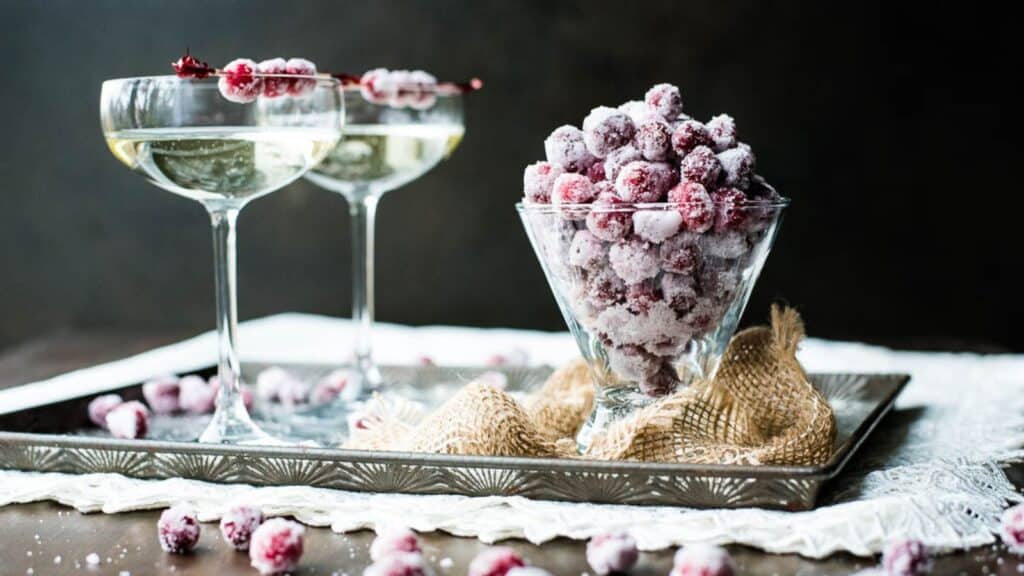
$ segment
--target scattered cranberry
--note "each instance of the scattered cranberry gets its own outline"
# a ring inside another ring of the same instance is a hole
[[[672,129],[669,124],[659,117],[651,116],[636,127],[635,145],[645,159],[651,161],[664,161],[668,158],[672,150]]]
[[[711,228],[715,219],[715,206],[711,196],[703,185],[695,182],[684,181],[668,192],[668,201],[676,204],[686,230],[697,233],[702,233]]]
[[[675,210],[639,210],[633,214],[633,228],[637,236],[653,243],[660,243],[673,236],[679,231],[683,221],[681,214]]]
[[[289,373],[280,367],[274,366],[262,370],[257,376],[256,385],[256,392],[258,397],[263,400],[270,401],[277,401],[283,384],[294,378]]]
[[[734,188],[719,188],[710,194],[715,207],[715,217],[714,230],[720,231],[741,229],[748,216],[746,208],[747,198],[743,192]]]
[[[497,546],[485,549],[472,560],[468,568],[467,576],[506,576],[509,571],[517,567],[523,567],[527,564],[519,554],[510,548]]]
[[[637,562],[639,554],[635,540],[627,534],[615,532],[598,535],[591,539],[586,545],[586,560],[597,576],[605,576],[614,573],[624,573],[631,569]]]
[[[569,249],[569,254],[568,258],[571,265],[580,267],[586,269],[596,269],[606,260],[607,254],[607,250],[604,243],[592,233],[587,230],[578,230],[574,236]]]
[[[316,78],[311,78],[317,74],[317,70],[315,64],[308,60],[300,58],[290,58],[286,63],[285,72],[290,75],[302,77],[298,78],[292,78],[287,87],[288,93],[294,96],[301,96],[312,92],[315,88],[317,83]]]
[[[223,539],[237,550],[243,551],[248,550],[254,531],[264,522],[265,518],[261,510],[253,507],[243,505],[234,507],[224,514],[220,522],[220,529]]]
[[[293,570],[298,563],[303,553],[305,528],[298,523],[279,518],[274,518],[263,523],[252,534],[249,551],[251,566],[257,569],[263,575],[279,574]]]
[[[680,274],[664,273],[661,278],[661,289],[664,299],[672,308],[678,312],[684,313],[693,308],[697,300],[696,286],[692,276]]]
[[[309,394],[309,400],[311,404],[318,405],[325,404],[331,402],[340,396],[354,376],[348,370],[342,369],[338,369],[333,371],[319,380],[313,387]]]
[[[200,538],[200,525],[195,514],[186,508],[179,506],[174,506],[163,511],[158,521],[158,538],[162,549],[167,552],[177,554],[184,554],[194,549]]]
[[[90,421],[97,426],[102,428],[106,428],[106,418],[109,412],[124,402],[123,398],[117,394],[107,394],[96,397],[89,402],[87,410]]]
[[[398,552],[420,553],[422,551],[419,539],[415,532],[407,528],[390,528],[379,533],[373,541],[369,549],[371,560],[378,561],[388,555]]]
[[[290,378],[282,383],[278,391],[278,399],[284,405],[290,407],[308,403],[312,392],[312,386],[307,382],[294,378]]]
[[[219,91],[225,99],[238,103],[249,103],[255,101],[262,91],[263,83],[262,77],[257,76],[260,66],[255,62],[248,59],[235,59],[221,69],[221,75],[218,82]]]
[[[603,268],[588,274],[584,284],[584,296],[594,307],[604,308],[612,305],[620,301],[625,297],[626,285],[620,277],[610,268]]]
[[[713,187],[716,183],[721,172],[721,166],[714,152],[706,146],[697,146],[683,158],[680,164],[680,171],[684,180],[698,183],[706,187]]]
[[[685,120],[674,131],[671,138],[671,144],[674,151],[680,158],[684,157],[695,148],[698,146],[713,146],[713,141],[704,124],[693,120]]]
[[[734,576],[736,572],[733,562],[727,551],[720,547],[708,545],[695,544],[684,547],[675,554],[673,568],[669,576]]]
[[[645,102],[655,110],[659,114],[665,118],[671,120],[676,119],[682,112],[683,108],[683,104],[679,88],[671,84],[664,83],[653,86],[645,95]]]
[[[417,364],[422,367],[435,367],[436,363],[431,356],[423,355],[417,359]]]
[[[396,552],[378,559],[364,570],[363,576],[433,576],[433,572],[427,564],[420,553],[410,552]]]
[[[242,384],[240,387],[240,395],[243,401],[243,404],[246,410],[252,410],[254,406],[254,394],[252,389],[249,385]],[[215,374],[208,379],[207,383],[212,389],[214,401],[215,405],[218,396],[220,387],[219,376]]]
[[[586,218],[587,229],[597,237],[606,241],[614,241],[625,237],[630,231],[632,223],[631,212],[626,206],[621,206],[622,201],[616,194],[606,193],[598,196],[591,206],[591,209]]]
[[[618,173],[615,184],[615,189],[619,197],[626,202],[637,203],[652,203],[657,202],[661,199],[671,186],[661,168],[656,164],[643,161],[633,161],[624,166]]]
[[[736,187],[743,189],[747,188],[750,184],[755,165],[755,158],[749,146],[740,143],[737,147],[728,149],[719,153],[717,157],[722,168],[722,181],[724,185]]]
[[[106,427],[115,438],[130,439],[143,438],[147,434],[150,414],[145,405],[137,401],[130,401],[119,404],[108,412],[105,417]]]
[[[614,181],[623,167],[631,162],[643,159],[640,151],[631,145],[627,145],[613,151],[607,155],[603,163],[605,176],[609,180]]]
[[[201,377],[194,375],[186,375],[179,380],[180,393],[179,397],[180,409],[193,414],[204,414],[213,411],[216,401],[217,389],[210,385]]]
[[[706,125],[708,131],[714,144],[715,150],[720,152],[730,148],[736,145],[736,128],[734,119],[730,116],[726,114],[721,114],[712,118]]]
[[[1024,555],[1024,504],[1019,504],[1008,509],[1004,512],[1001,519],[1000,534],[1005,545],[1013,552]]]
[[[142,393],[145,400],[151,410],[157,414],[169,414],[179,410],[179,389],[178,378],[171,375],[156,378],[146,382],[142,386]]]
[[[568,204],[583,204],[591,202],[596,197],[596,191],[592,182],[585,176],[573,173],[566,173],[556,177],[552,193],[552,203],[557,205]]]
[[[927,573],[931,568],[931,560],[924,544],[918,540],[908,539],[894,541],[886,546],[882,558],[882,565],[889,576],[914,576]]]
[[[629,284],[635,284],[657,275],[659,271],[659,259],[655,249],[650,243],[638,238],[616,242],[610,247],[608,260],[611,267],[622,280]]]
[[[199,60],[186,51],[186,54],[178,60],[171,64],[179,78],[195,78],[200,79],[205,78],[213,74],[216,71],[205,62]]]
[[[586,147],[590,153],[599,158],[604,158],[612,151],[629,143],[633,138],[635,131],[634,123],[628,115],[616,109],[602,106],[593,109],[583,122],[583,136]]]
[[[574,126],[564,125],[553,131],[544,142],[546,157],[548,161],[561,167],[566,171],[579,173],[584,171],[596,161],[585,145],[583,132]]]

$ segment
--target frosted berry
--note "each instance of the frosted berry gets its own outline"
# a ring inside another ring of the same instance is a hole
[[[608,346],[605,350],[608,362],[608,368],[621,377],[630,380],[637,380],[655,372],[660,368],[660,360],[642,349],[634,345],[619,346]]]
[[[1003,543],[1013,552],[1020,554],[1024,554],[1024,504],[1020,504],[1006,510],[1002,515],[1000,529],[1000,533]]]
[[[597,161],[586,170],[586,175],[594,184],[606,180],[606,175],[604,162]]]
[[[654,86],[645,94],[645,102],[655,111],[666,119],[674,119],[682,113],[683,105],[681,94],[679,88],[671,84],[663,83]]]
[[[629,285],[626,292],[626,304],[630,311],[639,314],[648,312],[655,302],[661,300],[661,294],[651,281]]]
[[[635,133],[635,126],[631,118],[626,114],[613,108],[601,106],[593,109],[584,120],[582,125],[584,142],[589,152],[599,158],[603,158],[614,150],[627,144],[632,140]]]
[[[277,366],[273,366],[263,370],[257,375],[256,386],[256,390],[257,396],[263,400],[272,401],[278,400],[282,385],[293,378],[288,372]]]
[[[412,82],[411,73],[406,70],[393,70],[389,72],[388,83],[389,98],[387,104],[394,108],[400,108],[408,106],[414,101],[416,91],[415,88],[410,89]]]
[[[670,363],[662,363],[658,370],[651,374],[644,376],[638,380],[638,385],[640,392],[650,397],[660,397],[670,394],[675,391],[679,384],[679,379],[676,370],[672,367]]]
[[[704,266],[701,270],[698,278],[700,287],[704,295],[713,299],[719,302],[730,302],[739,285],[740,278],[737,272],[729,268],[716,268],[709,266]]]
[[[697,146],[683,158],[680,164],[680,171],[683,180],[695,182],[707,187],[713,187],[717,182],[721,172],[721,165],[714,152],[706,146]]]
[[[719,312],[715,297],[698,297],[694,305],[683,317],[683,323],[690,332],[695,335],[702,335],[708,331],[714,324]]]
[[[627,164],[619,171],[615,183],[615,189],[618,196],[624,201],[634,203],[652,203],[659,202],[671,186],[662,168],[653,163],[642,161],[634,161]]]
[[[186,54],[171,64],[177,76],[181,78],[206,78],[216,71],[207,63],[196,58],[186,51]]]
[[[608,260],[611,267],[620,278],[628,284],[635,284],[657,275],[659,271],[659,259],[655,247],[650,243],[638,238],[616,242],[610,247]]]
[[[736,128],[734,119],[730,116],[726,114],[721,114],[712,118],[706,125],[709,134],[714,144],[715,151],[722,151],[736,146]]]
[[[118,405],[108,412],[105,419],[106,427],[114,438],[131,439],[136,439],[145,437],[148,431],[150,413],[143,403],[136,401],[129,401]]]
[[[315,64],[308,60],[300,58],[290,58],[286,63],[286,73],[290,75],[299,76],[304,76],[307,78],[292,78],[287,87],[288,93],[294,96],[301,96],[312,92],[315,88],[317,82],[315,78],[310,78],[318,73]]]
[[[254,532],[265,520],[262,510],[245,505],[233,507],[222,516],[219,525],[223,540],[239,551],[248,550]]]
[[[681,233],[664,242],[660,248],[661,267],[664,271],[679,274],[690,274],[695,271],[700,261],[700,251],[697,244],[697,236],[687,233]]]
[[[142,387],[142,394],[151,411],[157,414],[169,414],[179,410],[179,389],[178,378],[171,375],[166,375],[153,379],[144,383]]]
[[[230,62],[221,69],[221,75],[218,81],[218,87],[221,94],[227,100],[238,103],[249,103],[255,101],[261,93],[263,88],[263,79],[256,75],[259,71],[258,63],[248,59],[237,59]]]
[[[544,142],[545,151],[547,160],[569,172],[583,172],[597,160],[588,150],[584,142],[583,132],[574,126],[564,125],[554,130]]]
[[[589,565],[597,576],[606,576],[613,573],[623,573],[628,571],[636,564],[639,554],[635,540],[626,533],[607,533],[596,536],[588,541],[586,548],[586,558]]]
[[[110,411],[124,402],[123,398],[117,394],[106,394],[94,398],[88,405],[87,411],[90,421],[97,426],[102,428],[106,428],[106,416]]]
[[[583,204],[591,202],[596,196],[596,191],[594,185],[586,176],[573,173],[565,173],[556,178],[553,186],[551,199],[553,204],[557,205],[568,204]]]
[[[396,552],[378,559],[364,570],[363,576],[430,576],[434,574],[420,553],[408,552]]]
[[[262,95],[269,98],[273,98],[281,96],[287,93],[292,80],[286,77],[287,73],[287,61],[281,57],[261,61],[258,65],[258,73],[265,75],[276,75],[276,77],[263,77]]]
[[[506,576],[511,569],[526,566],[525,562],[519,554],[510,548],[498,546],[486,549],[477,555],[471,562],[468,568],[467,576]]]
[[[342,369],[338,369],[333,371],[319,380],[313,387],[309,394],[309,402],[315,405],[319,405],[329,403],[339,397],[348,386],[353,376],[348,370]]]
[[[626,207],[622,205],[623,201],[616,195],[612,193],[606,193],[598,196],[591,206],[591,209],[586,218],[587,229],[597,237],[606,241],[613,241],[623,238],[629,233],[632,224],[631,211]]]
[[[263,575],[281,574],[293,570],[298,563],[303,553],[305,528],[298,523],[279,518],[275,518],[265,522],[256,529],[251,538],[249,550],[250,564]]]
[[[628,115],[633,121],[635,125],[638,124],[650,116],[658,114],[656,110],[645,102],[637,100],[633,100],[625,103],[619,106],[618,110]]]
[[[184,507],[175,506],[164,510],[161,514],[157,524],[158,532],[158,539],[162,549],[167,552],[177,554],[183,554],[192,550],[199,541],[201,529],[197,518],[193,512]]]
[[[660,243],[676,234],[680,229],[683,221],[680,213],[675,210],[639,210],[633,214],[633,228],[636,235],[645,240],[655,243]]]
[[[702,233],[708,230],[713,226],[715,219],[715,207],[711,196],[703,185],[695,182],[684,181],[669,191],[668,196],[668,201],[675,204],[682,218],[683,225],[687,231],[697,233]]]
[[[677,312],[684,313],[690,310],[695,306],[697,299],[696,285],[692,276],[679,274],[666,273],[662,275],[660,283],[664,300]]]
[[[627,164],[631,162],[643,159],[640,151],[631,145],[626,145],[611,152],[605,159],[603,164],[605,177],[609,180],[614,181],[623,167]]]
[[[389,96],[387,89],[387,80],[389,76],[389,71],[383,68],[379,68],[365,72],[360,78],[360,89],[362,97],[367,101],[371,103],[380,105],[387,104]]]
[[[254,394],[252,389],[249,385],[242,384],[240,387],[239,392],[246,410],[252,410],[254,406]],[[220,385],[219,376],[215,373],[207,381],[209,387],[211,387],[215,405],[219,393]]]
[[[694,544],[685,547],[676,552],[674,559],[674,565],[669,576],[733,576],[737,573],[733,562],[727,551],[720,547],[700,544]]]
[[[586,269],[597,269],[606,259],[607,253],[607,249],[604,243],[588,230],[578,230],[574,236],[570,246],[568,259],[570,264]]]
[[[676,154],[681,158],[698,146],[712,146],[714,143],[705,125],[697,121],[691,120],[687,120],[680,123],[675,129],[671,137],[671,145]]]
[[[669,124],[659,117],[651,116],[637,126],[634,142],[635,146],[646,160],[653,161],[663,161],[669,158],[672,148],[672,129]]]
[[[747,218],[747,196],[741,191],[734,188],[719,188],[710,194],[715,207],[715,218],[714,227],[716,231],[736,230],[742,228]]]
[[[415,90],[410,99],[409,106],[414,109],[421,110],[425,110],[431,108],[436,104],[437,98],[437,78],[421,69],[410,72],[408,79]]]
[[[733,259],[738,258],[743,255],[749,250],[745,234],[735,231],[729,231],[718,234],[705,236],[703,245],[705,254],[719,258],[728,259]]]
[[[415,532],[407,528],[390,528],[380,532],[373,541],[369,550],[371,558],[375,561],[380,560],[390,554],[398,552],[421,553],[421,547],[420,542]]]
[[[889,543],[882,554],[882,565],[887,576],[915,576],[927,573],[931,570],[931,561],[927,549],[923,543],[913,539],[902,539]]]
[[[720,152],[717,157],[722,168],[722,183],[726,186],[737,187],[745,190],[750,184],[755,169],[755,158],[749,146],[745,144],[740,144],[736,147]]]
[[[619,302],[625,297],[626,285],[620,277],[610,268],[602,268],[602,269],[588,273],[584,285],[584,297],[589,303],[598,308],[605,308]]]
[[[203,414],[211,412],[214,408],[217,394],[217,389],[207,383],[205,379],[195,375],[186,375],[179,380],[180,393],[179,397],[180,409],[193,414]]]

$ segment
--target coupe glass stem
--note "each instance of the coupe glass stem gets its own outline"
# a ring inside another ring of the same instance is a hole
[[[352,317],[355,331],[354,338],[354,355],[353,364],[361,379],[361,393],[365,395],[380,387],[381,381],[380,375],[372,356],[372,330],[374,318],[374,224],[378,197],[367,190],[362,189],[349,196],[348,200],[352,224],[352,265],[353,275],[352,298]]]
[[[236,235],[235,226],[239,208],[208,207],[213,231],[214,266],[219,356],[218,368],[219,388],[216,411],[210,424],[200,437],[200,442],[217,443],[258,443],[270,440],[252,421],[245,407],[241,392],[240,367],[237,351],[236,254]]]

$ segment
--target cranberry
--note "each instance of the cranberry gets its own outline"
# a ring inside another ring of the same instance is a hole
[[[559,166],[569,172],[585,172],[596,160],[588,150],[584,141],[583,132],[574,126],[564,125],[554,130],[544,142],[546,157],[548,161]]]
[[[252,536],[256,529],[264,522],[265,518],[261,510],[253,507],[243,505],[234,507],[224,514],[220,521],[220,530],[224,540],[237,550],[243,551],[248,550]]]
[[[660,201],[671,186],[662,168],[656,164],[643,161],[634,161],[627,164],[619,171],[615,183],[615,189],[619,197],[626,202],[637,203],[652,203]]]
[[[719,188],[710,194],[715,207],[715,218],[714,227],[715,231],[737,230],[742,228],[747,218],[747,212],[746,207],[748,199],[742,191],[734,188]]]
[[[287,88],[288,93],[294,96],[301,96],[312,92],[315,88],[317,83],[316,79],[311,77],[317,75],[317,70],[315,64],[308,60],[300,58],[290,58],[286,63],[286,73],[295,76],[303,76],[303,78],[294,78],[288,83]]]
[[[713,141],[705,125],[697,121],[691,120],[687,120],[680,123],[675,129],[671,138],[671,145],[676,154],[681,158],[686,155],[698,146],[713,146]]]
[[[704,295],[720,302],[730,302],[739,285],[740,278],[737,272],[729,268],[717,268],[706,266],[701,269],[699,276],[699,283]]]
[[[661,300],[661,294],[653,284],[653,282],[641,282],[643,283],[633,284],[628,287],[626,293],[626,304],[629,310],[638,314],[648,312],[655,302]]]
[[[673,568],[668,576],[734,576],[736,572],[732,559],[726,550],[716,546],[695,544],[684,547],[675,554]]]
[[[400,552],[421,553],[421,547],[420,542],[415,532],[407,528],[390,528],[379,533],[372,543],[369,550],[371,559],[378,561],[390,554]]]
[[[505,576],[513,568],[526,566],[525,562],[519,554],[510,548],[498,546],[486,549],[475,557],[468,567],[467,576]]]
[[[106,394],[94,398],[88,405],[87,411],[90,421],[97,426],[102,428],[106,428],[106,417],[109,412],[124,402],[122,397],[117,394]]]
[[[387,80],[387,88],[389,95],[387,104],[394,108],[400,108],[408,106],[415,100],[417,90],[412,85],[413,80],[409,71],[405,70],[391,70]]]
[[[652,116],[640,123],[636,128],[635,145],[645,159],[651,161],[663,161],[668,158],[672,150],[672,129],[669,124],[660,118]]]
[[[644,101],[634,100],[625,103],[619,106],[618,110],[628,115],[633,121],[635,126],[650,116],[659,113],[651,106]]]
[[[180,379],[179,383],[180,393],[179,398],[180,408],[185,411],[195,414],[203,414],[211,412],[214,408],[217,394],[217,389],[207,383],[207,381],[200,377],[195,375],[189,375]]]
[[[695,182],[684,181],[668,192],[668,201],[676,204],[686,230],[696,233],[703,233],[713,226],[715,218],[715,206],[711,196],[703,185]]]
[[[144,383],[142,387],[142,393],[144,398],[152,411],[157,414],[169,414],[179,410],[179,388],[178,379],[170,375],[159,377]]]
[[[292,380],[295,380],[293,376],[281,368],[276,366],[272,366],[263,370],[257,375],[256,388],[257,395],[263,400],[272,401],[279,400],[282,387]]]
[[[363,576],[432,576],[433,572],[426,563],[421,554],[412,552],[396,552],[378,559],[364,570]]]
[[[690,274],[695,271],[700,261],[700,251],[697,245],[697,236],[687,233],[681,233],[664,242],[660,249],[661,266],[664,271],[679,274]]]
[[[603,164],[605,176],[608,180],[614,181],[623,167],[628,163],[642,159],[641,152],[631,145],[626,145],[611,152],[605,159]]]
[[[661,279],[661,289],[665,301],[677,312],[684,313],[693,308],[697,300],[696,286],[693,277],[688,275],[680,274],[664,273]]]
[[[637,236],[653,243],[660,243],[676,234],[680,229],[682,222],[682,215],[677,210],[641,210],[634,213],[632,217],[634,230]]]
[[[734,119],[730,116],[726,114],[721,114],[712,118],[706,125],[708,131],[711,138],[714,143],[715,150],[720,152],[730,148],[736,145],[736,128]]]
[[[240,395],[246,410],[252,410],[254,403],[254,394],[251,387],[244,384],[240,386]],[[207,381],[208,385],[212,390],[214,400],[215,404],[219,393],[220,386],[219,375],[213,374]]]
[[[659,271],[659,259],[653,245],[639,238],[634,238],[617,242],[610,247],[608,261],[615,273],[627,283],[635,284],[657,275]]]
[[[573,173],[566,173],[557,177],[554,182],[551,199],[553,204],[557,205],[570,204],[583,204],[591,202],[596,197],[596,191],[593,183],[585,176]]]
[[[624,573],[631,569],[637,562],[639,554],[635,540],[627,534],[619,532],[597,535],[586,544],[586,560],[597,576],[605,576],[612,573]]]
[[[625,297],[626,285],[616,273],[608,267],[588,273],[584,285],[584,297],[589,303],[598,308],[605,308],[619,302]]]
[[[158,538],[162,549],[167,552],[177,554],[183,554],[192,550],[199,541],[201,529],[197,518],[194,513],[184,507],[174,506],[163,511],[158,521]]]
[[[626,114],[613,108],[601,106],[593,109],[583,121],[583,139],[589,152],[599,158],[604,158],[612,151],[629,143],[633,138],[635,131],[635,127],[631,118]]]
[[[596,183],[601,182],[606,180],[605,166],[604,162],[596,162],[587,169],[586,175],[591,182]]]
[[[338,369],[333,371],[319,380],[313,387],[309,394],[309,400],[312,404],[319,405],[328,403],[338,398],[348,385],[353,375],[348,370],[342,369]]]
[[[697,146],[683,158],[680,164],[680,171],[684,180],[698,183],[706,187],[713,187],[718,180],[721,170],[721,166],[714,152],[706,146]]]
[[[364,73],[360,78],[360,89],[362,97],[367,101],[374,104],[382,105],[387,104],[389,96],[387,88],[387,81],[389,77],[389,70],[382,68],[378,68]]]
[[[724,185],[745,189],[749,187],[755,164],[755,158],[750,147],[741,143],[736,147],[720,152],[717,157],[722,168],[722,181]]]
[[[607,249],[604,243],[592,233],[585,229],[576,232],[570,245],[568,258],[570,264],[586,269],[597,269],[606,259],[607,253]]]
[[[253,532],[249,548],[250,564],[264,575],[279,574],[293,570],[298,563],[303,553],[305,528],[298,523],[279,518],[266,521]]]
[[[687,312],[683,318],[683,322],[689,331],[695,335],[702,335],[708,331],[713,326],[718,315],[718,307],[713,297],[699,297],[692,308]]]
[[[1020,504],[1006,510],[1003,514],[1001,519],[1000,534],[1005,545],[1012,551],[1019,554],[1024,553],[1024,504]]]
[[[312,386],[307,382],[294,378],[283,382],[278,392],[278,398],[283,405],[291,407],[309,402]]]
[[[193,78],[202,79],[211,75],[216,71],[207,63],[199,60],[191,55],[187,49],[185,55],[171,64],[179,78]]]
[[[608,362],[608,368],[617,375],[628,380],[638,380],[659,370],[660,363],[658,359],[646,351],[634,345],[626,345],[624,346],[610,346],[605,349]]]
[[[883,552],[882,565],[888,576],[914,576],[931,572],[931,561],[926,547],[922,542],[912,539],[902,539],[888,544]]]
[[[258,65],[258,70],[260,74],[267,75],[274,75],[277,77],[263,77],[263,96],[270,98],[278,97],[287,93],[292,80],[287,77],[287,62],[282,58],[274,58],[261,61]]]
[[[109,411],[105,416],[106,427],[115,438],[130,439],[142,438],[147,434],[150,414],[148,409],[139,401],[129,401],[118,405]]]
[[[421,69],[410,72],[408,80],[415,89],[410,99],[409,106],[414,109],[421,110],[426,110],[433,107],[436,103],[437,99],[437,78]]]
[[[605,193],[598,196],[592,205],[586,219],[587,229],[597,237],[606,241],[613,241],[623,238],[629,233],[632,221],[631,212],[625,206],[621,206],[622,200],[612,193]]]
[[[659,114],[667,119],[674,119],[682,113],[683,108],[683,104],[679,88],[671,84],[663,83],[654,86],[645,94],[645,102],[655,110]]]
[[[735,231],[729,231],[708,236],[704,237],[704,252],[714,257],[726,259],[733,259],[738,258],[746,253],[749,249],[745,234]]]
[[[249,103],[255,101],[262,91],[263,79],[257,75],[259,68],[257,63],[248,59],[237,59],[230,62],[221,69],[221,76],[218,81],[218,87],[222,96],[227,100],[238,103]]]

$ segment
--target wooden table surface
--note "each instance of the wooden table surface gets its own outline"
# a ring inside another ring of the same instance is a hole
[[[217,524],[204,524],[201,541],[195,553],[183,556],[164,554],[157,543],[155,526],[159,511],[143,511],[113,515],[83,514],[52,502],[0,507],[0,576],[31,574],[36,576],[69,574],[194,575],[255,575],[245,554],[235,552],[220,541]],[[182,334],[76,333],[68,332],[33,341],[0,354],[0,388],[49,377],[72,369],[109,361],[178,339]],[[307,529],[305,556],[296,575],[360,575],[369,561],[367,549],[374,535],[366,531],[342,535],[321,527]],[[787,575],[848,574],[872,565],[876,560],[837,555],[818,562],[791,555],[773,555],[737,545],[729,548],[742,575]],[[938,557],[933,574],[994,574],[1019,576],[1024,570],[1020,560],[998,545]],[[517,541],[503,542],[521,552],[530,562],[560,576],[578,576],[589,571],[583,555],[584,543],[561,539],[539,546]],[[465,574],[469,561],[485,546],[476,540],[437,534],[423,535],[427,556],[438,574]],[[670,570],[672,552],[644,553],[633,575],[664,575]],[[1019,487],[1024,479],[1024,466],[1015,466],[1008,471]],[[99,566],[89,567],[84,558],[95,552],[101,559]],[[451,559],[451,566],[444,570],[438,566],[441,559]]]

